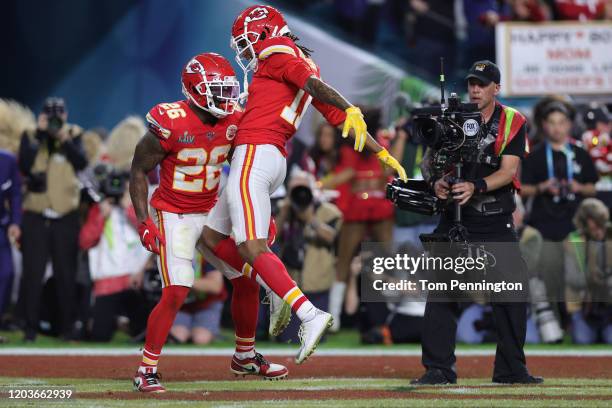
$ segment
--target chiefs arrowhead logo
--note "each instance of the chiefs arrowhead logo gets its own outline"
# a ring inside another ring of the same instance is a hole
[[[186,73],[203,73],[204,69],[200,62],[195,59],[192,59],[187,65],[185,69]]]

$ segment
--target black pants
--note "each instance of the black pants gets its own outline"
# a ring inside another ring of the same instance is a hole
[[[498,339],[493,374],[493,379],[500,380],[522,378],[528,373],[523,349],[526,335],[527,303],[522,301],[504,302],[498,302],[492,301],[493,316]],[[450,381],[457,379],[455,348],[457,321],[459,313],[459,304],[455,302],[445,302],[434,300],[430,294],[425,311],[422,344],[422,363],[427,369],[434,368],[440,369]],[[478,242],[504,242],[504,252],[496,255],[498,263],[491,273],[501,272],[506,276],[515,276],[517,281],[524,281],[526,288],[526,279],[527,273],[525,264],[522,259],[514,230],[511,226],[511,220],[492,226],[495,233],[470,233],[470,240]],[[437,227],[436,232],[445,233],[449,228],[443,222]]]
[[[126,290],[114,294],[96,297],[92,313],[93,322],[91,331],[90,340],[101,342],[106,342],[111,340],[117,328],[116,322],[119,315],[127,316],[130,322],[129,325],[130,335],[133,337],[138,335],[146,329],[146,322],[149,312],[141,294],[133,290]]]
[[[40,214],[26,211],[23,216],[21,246],[23,258],[23,269],[21,278],[19,300],[19,309],[25,322],[25,328],[26,334],[34,334],[38,331],[41,294],[44,274],[48,260],[51,259],[57,290],[57,299],[60,316],[60,334],[67,336],[71,333],[75,314],[75,283],[78,246],[79,224],[78,212],[74,211],[58,219],[47,219]]]

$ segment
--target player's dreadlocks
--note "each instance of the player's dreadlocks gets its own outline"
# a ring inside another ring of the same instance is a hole
[[[297,47],[302,51],[307,58],[311,57],[310,56],[314,51],[304,46],[297,44],[298,40],[299,42],[299,37],[291,33],[286,33],[282,36],[288,37],[295,42]]]

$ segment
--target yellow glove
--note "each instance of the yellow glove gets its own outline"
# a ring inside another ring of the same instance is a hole
[[[387,150],[383,148],[380,152],[377,153],[377,157],[386,165],[394,169],[402,181],[408,181],[407,175],[405,170],[396,159],[392,156],[390,154]]]
[[[364,120],[363,115],[358,107],[352,106],[345,110],[347,115],[344,124],[342,133],[342,137],[344,138],[348,137],[349,131],[351,129],[353,129],[355,134],[355,139],[354,150],[361,152],[365,145],[367,138],[367,126]]]

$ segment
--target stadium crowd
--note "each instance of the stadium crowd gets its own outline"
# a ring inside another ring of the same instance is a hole
[[[440,70],[439,56],[445,56],[445,70],[449,79],[460,80],[472,61],[486,59],[495,61],[495,27],[498,22],[517,21],[534,23],[559,20],[572,21],[612,20],[612,1],[608,0],[375,0],[328,0],[306,1],[277,1],[285,8],[299,10],[300,14],[320,21],[326,29],[333,30],[337,27],[351,40],[377,53],[394,54],[425,78],[434,79]]]
[[[84,130],[68,121],[68,108],[61,98],[48,98],[37,116],[18,103],[0,99],[0,184],[3,203],[0,215],[0,313],[2,330],[23,330],[24,341],[33,342],[40,332],[71,340],[110,341],[117,329],[126,330],[134,341],[141,341],[147,316],[162,292],[154,258],[140,245],[134,211],[127,190],[128,174],[135,145],[147,129],[141,117],[126,117],[109,132],[102,129]],[[522,189],[514,219],[521,238],[522,252],[531,273],[532,304],[528,328],[528,342],[560,342],[566,336],[579,345],[600,342],[612,344],[612,305],[594,302],[584,293],[593,281],[610,283],[612,236],[609,211],[612,201],[611,117],[605,105],[578,106],[557,95],[540,99],[533,107],[530,126],[531,153],[521,166]],[[385,197],[385,187],[391,176],[373,155],[356,153],[330,125],[319,124],[309,146],[294,138],[288,149],[288,182],[273,196],[277,233],[273,248],[296,281],[316,306],[335,315],[334,332],[342,327],[358,329],[363,343],[419,342],[425,303],[410,301],[379,303],[360,302],[360,244],[367,241],[384,242],[413,255],[422,252],[418,234],[431,231],[437,219],[398,210]],[[220,335],[230,287],[201,256],[197,259],[195,284],[172,329],[172,341],[208,344]],[[380,109],[363,106],[369,131],[401,161],[410,178],[419,178],[425,146],[412,135],[410,116],[397,117],[393,123],[381,123]],[[483,304],[465,304],[458,323],[457,339],[471,344],[495,340],[490,310]],[[297,341],[297,323],[292,323],[278,341]],[[267,336],[266,310],[260,312],[261,336]],[[151,187],[159,183],[155,170],[148,176]],[[546,159],[553,145],[552,160]]]

